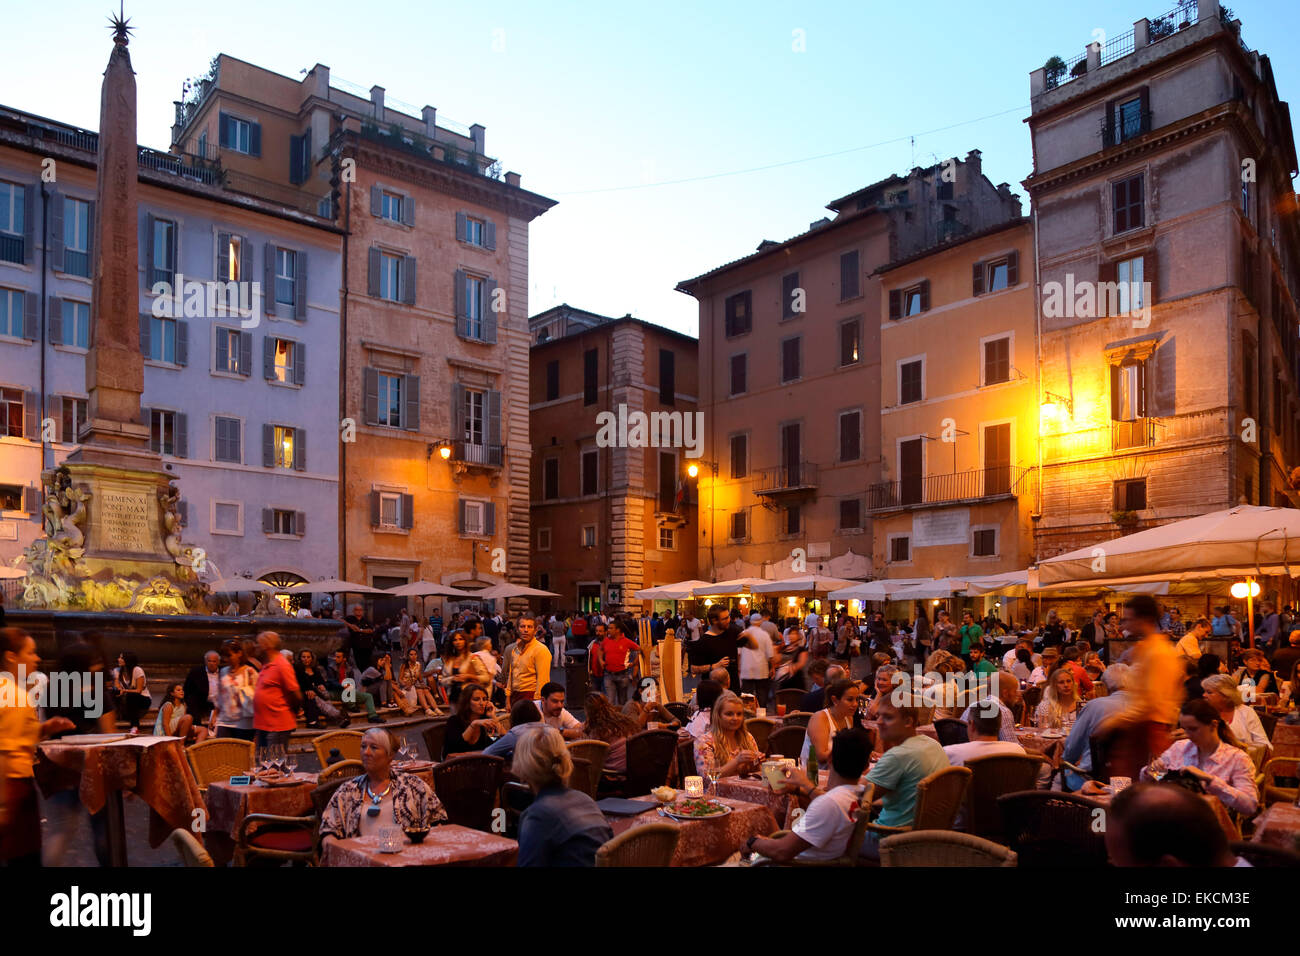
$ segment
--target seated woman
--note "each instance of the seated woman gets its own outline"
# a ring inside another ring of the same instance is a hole
[[[299,652],[294,669],[296,678],[303,696],[303,709],[306,725],[310,728],[324,728],[329,720],[337,720],[340,727],[346,727],[351,720],[331,701],[323,670],[318,666],[314,652],[308,649],[304,649]]]
[[[399,674],[399,685],[402,691],[408,694],[414,690],[418,707],[423,707],[426,716],[441,715],[441,711],[431,694],[417,648],[413,646],[407,650],[405,660]]]
[[[725,690],[713,705],[710,731],[695,741],[694,748],[696,770],[702,776],[726,777],[756,771],[762,763],[762,752],[752,736],[745,728],[743,704],[737,695]]]
[[[1224,674],[1217,674],[1205,678],[1202,682],[1206,700],[1215,710],[1231,731],[1235,739],[1248,750],[1258,749],[1265,754],[1271,747],[1271,742],[1256,711],[1252,707],[1245,704],[1237,684],[1233,678]]]
[[[154,736],[172,736],[182,738],[186,744],[201,742],[208,736],[207,728],[202,726],[195,728],[192,716],[188,714],[184,698],[183,685],[179,682],[169,685],[163,699],[163,703],[158,712],[153,730]]]
[[[1186,701],[1180,710],[1179,724],[1187,738],[1174,743],[1141,772],[1144,779],[1151,779],[1175,770],[1187,771],[1205,782],[1207,793],[1220,800],[1228,808],[1249,817],[1259,808],[1259,797],[1253,763],[1212,705],[1205,699]]]
[[[700,682],[696,689],[695,698],[697,710],[684,729],[691,737],[697,739],[708,732],[712,719],[712,708],[723,690],[722,686],[714,681],[706,679]]]
[[[895,688],[895,675],[900,669],[892,665],[885,665],[875,671],[873,678],[874,693],[871,695],[866,716],[869,720],[877,719],[879,705],[884,701],[888,700]]]
[[[680,721],[658,701],[657,683],[653,677],[646,677],[641,680],[638,693],[623,706],[623,713],[637,721],[642,730],[647,729],[649,722],[659,722],[665,729],[676,730],[681,727]]]
[[[1267,656],[1263,652],[1256,649],[1250,649],[1243,652],[1242,665],[1234,674],[1234,682],[1239,685],[1250,683],[1254,685],[1256,698],[1263,693],[1277,693],[1277,686],[1276,677],[1269,668]]]
[[[603,694],[594,692],[588,695],[585,704],[586,721],[583,730],[583,738],[603,741],[610,745],[604,764],[604,770],[609,773],[620,775],[627,773],[626,738],[639,732],[641,728],[637,721],[625,715],[611,704]]]
[[[520,817],[518,867],[594,866],[596,850],[613,837],[612,829],[594,800],[581,791],[569,789],[567,785],[573,771],[573,763],[561,732],[544,725],[528,726],[517,742],[511,772],[531,789],[536,798]]]
[[[1198,699],[1204,696],[1203,680],[1223,671],[1222,660],[1217,654],[1207,653],[1194,662],[1188,662],[1188,675],[1185,681],[1185,700]]]
[[[861,693],[856,683],[846,680],[838,680],[827,686],[825,697],[826,707],[816,712],[809,720],[801,759],[805,767],[814,748],[819,766],[826,767],[831,757],[833,737],[841,731],[853,728],[857,723],[858,705]]]
[[[384,728],[371,728],[364,733],[361,743],[361,757],[364,773],[340,785],[331,798],[322,816],[320,830],[323,840],[356,838],[378,832],[380,827],[395,824],[406,830],[428,828],[447,819],[446,813],[432,789],[413,773],[391,773],[391,761],[395,749],[392,735]]]
[[[1073,671],[1067,663],[1061,663],[1050,675],[1044,687],[1043,696],[1035,712],[1035,723],[1038,728],[1043,729],[1058,730],[1068,734],[1080,709],[1081,697]]]
[[[496,718],[496,712],[486,690],[476,684],[466,684],[457,699],[456,710],[446,723],[442,760],[459,753],[484,751],[502,733]]]
[[[946,650],[941,649],[932,652],[925,662],[924,670],[926,678],[936,673],[944,684],[948,684],[947,675],[963,673],[966,668],[965,663],[961,658]],[[953,692],[950,683],[949,687],[941,688],[936,697],[940,704],[934,708],[932,720],[947,718],[959,719],[966,706],[966,702]]]

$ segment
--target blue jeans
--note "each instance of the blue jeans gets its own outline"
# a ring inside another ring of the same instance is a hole
[[[631,699],[631,687],[632,671],[629,669],[617,674],[606,673],[604,677],[604,691],[607,698],[616,706],[621,706]]]

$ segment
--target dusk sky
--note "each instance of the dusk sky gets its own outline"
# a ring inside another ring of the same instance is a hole
[[[203,73],[220,51],[296,78],[319,61],[329,66],[336,85],[385,87],[390,108],[437,106],[440,121],[486,126],[487,153],[523,176],[523,185],[560,203],[534,223],[531,235],[531,314],[560,302],[611,315],[627,313],[694,334],[697,303],[673,289],[677,282],[753,251],[762,239],[785,240],[826,214],[825,203],[879,178],[979,148],[992,183],[1009,182],[1018,194],[1031,162],[1027,125],[1030,72],[1054,54],[1067,60],[1081,53],[1098,28],[1112,37],[1175,7],[1175,1],[1103,0],[1087,4],[999,3],[661,3],[644,10],[596,3],[367,4],[337,0],[303,3],[233,0],[211,5],[135,0],[126,7],[137,32],[130,45],[139,85],[139,140],[164,150],[183,80]],[[107,0],[64,0],[58,4],[9,5],[5,19],[11,41],[0,63],[0,103],[88,128],[98,127],[99,81],[110,50]],[[1238,0],[1231,4],[1249,45],[1271,55],[1282,99],[1295,100],[1300,62],[1288,40],[1294,27],[1291,3]]]

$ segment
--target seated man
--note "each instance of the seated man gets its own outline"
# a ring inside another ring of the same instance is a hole
[[[917,802],[917,785],[927,776],[950,765],[947,755],[935,739],[918,733],[920,708],[898,705],[886,698],[878,707],[878,735],[886,750],[865,779],[874,785],[874,797],[881,801],[881,810],[875,822],[882,826],[893,827],[912,826]],[[863,843],[861,855],[873,859],[879,856],[878,835],[870,831]]]
[[[812,862],[834,860],[845,854],[856,824],[856,816],[864,789],[858,782],[867,766],[871,748],[870,736],[863,730],[854,728],[840,732],[833,738],[828,786],[824,789],[814,785],[802,771],[794,768],[787,770],[785,777],[788,790],[814,797],[806,812],[795,823],[790,831],[771,838],[751,837],[746,845],[748,852],[756,852],[775,862],[787,862],[793,859]]]
[[[539,699],[533,702],[541,714],[541,721],[547,725],[559,730],[566,741],[581,739],[583,735],[581,722],[566,709],[566,690],[560,683],[548,682],[541,689]]]
[[[512,707],[510,713],[510,729],[483,751],[484,755],[501,757],[509,764],[512,759],[520,735],[532,725],[536,725],[542,719],[540,711],[533,701],[521,700]]]
[[[1112,865],[1122,867],[1233,867],[1251,865],[1232,853],[1224,830],[1205,800],[1178,785],[1141,783],[1126,788],[1114,797],[1107,818],[1105,841]]]
[[[967,760],[979,757],[1001,754],[1025,755],[1026,751],[1020,743],[998,739],[1001,726],[1001,714],[996,711],[989,715],[981,708],[974,708],[969,722],[969,741],[965,743],[951,744],[942,748],[952,766],[964,766]]]
[[[1000,723],[998,739],[1005,742],[1019,742],[1015,729],[1016,719],[1011,708],[1017,706],[1022,698],[1019,683],[1014,675],[1006,671],[1001,671],[989,677],[996,694],[995,700],[999,711]],[[988,709],[982,700],[967,707],[959,719],[971,726],[974,716]]]
[[[365,706],[369,721],[373,723],[384,723],[383,718],[378,716],[373,697],[370,693],[360,690],[355,668],[351,667],[346,650],[339,649],[335,651],[325,673],[325,686],[331,698],[341,702],[349,709],[357,709],[358,705]]]

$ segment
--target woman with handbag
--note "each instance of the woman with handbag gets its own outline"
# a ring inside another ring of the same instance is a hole
[[[253,703],[258,672],[251,662],[256,660],[254,641],[241,641],[230,639],[222,646],[222,652],[229,664],[221,670],[219,680],[218,707],[213,710],[216,738],[230,737],[252,741],[255,737]]]

